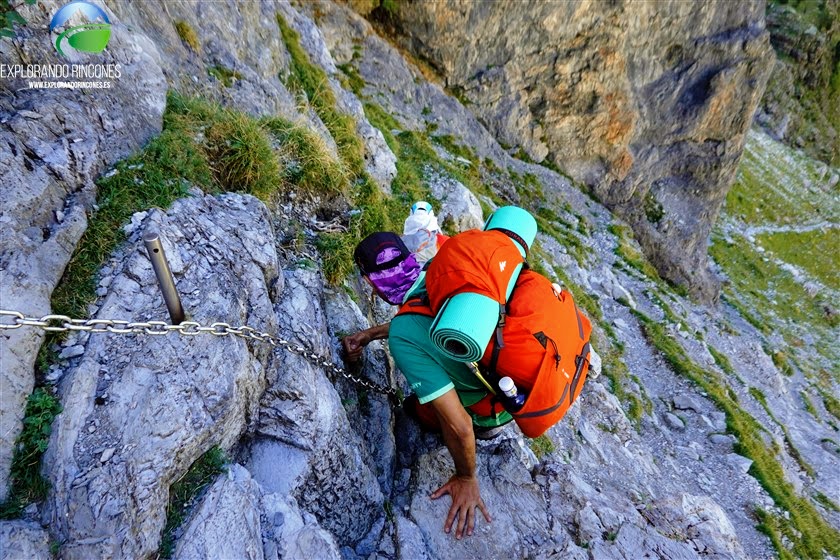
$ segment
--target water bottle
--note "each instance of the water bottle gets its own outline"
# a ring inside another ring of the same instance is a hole
[[[518,391],[514,382],[510,377],[506,376],[499,380],[499,388],[501,392],[499,396],[505,409],[509,412],[514,413],[518,411],[524,406],[527,395]]]

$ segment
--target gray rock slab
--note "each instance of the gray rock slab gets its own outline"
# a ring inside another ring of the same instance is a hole
[[[199,560],[212,557],[221,558],[240,558],[244,560],[264,560],[260,515],[260,487],[251,477],[248,471],[240,465],[234,464],[211,485],[184,528],[184,532],[177,543],[173,557],[177,560]]]
[[[53,556],[50,547],[51,542],[49,534],[40,524],[30,521],[18,520],[4,521],[0,521],[0,559],[5,560],[51,560]]]
[[[84,352],[84,346],[80,345],[74,345],[64,348],[59,354],[59,359],[67,359],[76,357],[82,355]]]
[[[382,510],[384,498],[377,480],[375,462],[367,452],[363,441],[353,430],[335,387],[325,375],[323,368],[317,368],[300,355],[289,352],[279,352],[272,355],[268,368],[269,384],[260,402],[258,434],[304,450],[309,457],[310,467],[297,491],[301,508],[316,515],[323,528],[330,531],[340,546],[353,546],[367,534]],[[285,270],[285,289],[275,306],[279,330],[289,337],[305,344],[314,351],[340,362],[340,358],[332,353],[334,346],[330,336],[323,300],[324,281],[319,272],[305,269]]]
[[[418,560],[430,560],[431,557],[427,549],[422,532],[418,526],[408,518],[402,515],[398,515],[396,522],[396,531],[397,549],[401,558],[410,558]]]
[[[250,445],[246,467],[265,492],[287,494],[296,490],[302,483],[308,471],[309,465],[309,455],[302,449],[268,438],[258,438]]]
[[[112,163],[134,152],[161,130],[167,87],[160,65],[158,48],[143,35],[116,18],[112,20],[113,33],[108,48],[96,62],[122,66],[122,78],[113,80],[111,89],[97,90],[95,103],[86,89],[28,89],[23,79],[6,79],[0,85],[0,198],[0,289],[2,307],[39,317],[50,313],[50,297],[87,225],[85,214],[94,197],[94,180]],[[25,401],[34,386],[33,366],[45,333],[39,329],[26,328],[0,333],[0,394],[4,395],[0,402],[0,501],[5,499],[13,444],[20,431]],[[49,19],[62,3],[48,0],[34,7],[20,6],[29,24],[18,29],[19,47],[7,40],[0,47],[4,64],[30,64],[34,61],[52,61],[55,55],[48,29]]]
[[[753,462],[753,461],[748,458],[735,453],[731,453],[726,455],[726,459],[727,463],[731,465],[735,469],[739,472],[745,474],[748,472]]]
[[[739,542],[735,530],[723,509],[707,496],[696,496],[684,493],[657,501],[649,511],[648,518],[662,534],[674,535],[684,542],[691,543],[697,555],[733,559],[744,558],[744,551]]]
[[[719,445],[732,445],[734,442],[734,437],[728,434],[711,434],[708,439],[713,443]]]
[[[538,545],[550,540],[547,506],[540,487],[534,483],[517,444],[511,440],[504,440],[493,448],[483,448],[478,455],[478,473],[482,497],[493,519],[489,525],[479,514],[473,536],[459,541],[442,530],[451,500],[447,495],[432,501],[428,495],[444,484],[453,473],[451,458],[443,446],[420,456],[414,468],[412,495],[408,515],[422,533],[426,548],[430,557],[444,559],[471,557],[495,558],[504,556],[522,557]]]
[[[674,407],[679,410],[689,410],[696,413],[702,413],[703,409],[700,404],[697,403],[695,399],[688,395],[682,394],[680,395],[675,395],[672,400]]]
[[[296,558],[315,558],[327,560],[342,560],[339,548],[331,534],[322,528],[312,516],[302,512],[297,503],[292,497],[284,494],[271,493],[263,496],[261,507],[266,520],[262,527],[265,560],[280,560]]]
[[[264,366],[269,350],[264,344],[251,347],[241,338],[207,336],[184,337],[171,334],[164,337],[102,335],[89,337],[79,363],[67,373],[60,389],[63,411],[54,421],[49,448],[44,461],[46,475],[52,486],[43,515],[63,544],[61,554],[69,559],[104,555],[139,557],[157,550],[166,515],[169,485],[178,479],[199,456],[215,444],[227,450],[244,434],[257,416],[259,397],[266,385]],[[251,196],[223,195],[219,197],[192,196],[175,202],[167,213],[151,211],[143,230],[159,232],[188,316],[204,324],[221,321],[236,325],[249,325],[260,331],[276,331],[276,322],[269,289],[279,270],[266,206]],[[122,255],[97,317],[168,320],[151,265],[138,235],[131,238]]]
[[[373,391],[366,390],[345,379],[336,379],[336,386],[340,394],[352,428],[365,443],[366,452],[373,460],[378,481],[384,494],[389,495],[394,475],[396,455],[394,436],[394,423],[391,400],[386,396]],[[335,333],[350,334],[369,327],[370,323],[357,305],[344,290],[328,290],[325,294],[325,310],[331,331]],[[361,364],[347,366],[359,377],[387,387],[399,386],[387,351],[387,340],[374,342],[368,345]],[[338,335],[333,340],[334,354],[342,355]]]
[[[674,430],[684,430],[686,426],[683,420],[675,414],[669,412],[665,414],[665,420],[668,427]]]
[[[453,178],[442,174],[430,168],[426,168],[424,172],[431,192],[443,204],[437,214],[438,222],[443,228],[446,224],[456,232],[466,231],[470,229],[479,229],[483,227],[484,221],[483,212],[479,202],[475,195],[461,183]]]

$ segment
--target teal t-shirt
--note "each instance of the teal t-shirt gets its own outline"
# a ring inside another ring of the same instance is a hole
[[[421,404],[434,400],[454,388],[462,404],[466,407],[479,401],[487,395],[488,391],[466,364],[449,359],[438,351],[431,341],[429,333],[433,318],[415,314],[397,315],[391,322],[388,340],[391,353],[398,367],[402,371]],[[475,425],[485,427],[501,425],[511,421],[512,417],[500,407],[496,418],[479,416],[467,409]]]

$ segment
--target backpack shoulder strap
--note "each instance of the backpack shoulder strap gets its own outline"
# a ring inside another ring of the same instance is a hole
[[[513,240],[520,244],[523,249],[525,253],[525,257],[527,258],[529,251],[529,245],[520,235],[513,231],[508,229],[497,227],[493,227],[494,230],[502,232]]]
[[[432,311],[427,293],[421,292],[411,297],[404,303],[400,307],[396,315],[400,315],[417,314],[430,317],[435,317],[435,313]]]

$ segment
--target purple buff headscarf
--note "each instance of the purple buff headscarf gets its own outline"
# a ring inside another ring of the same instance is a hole
[[[367,277],[385,300],[394,305],[400,305],[407,292],[419,275],[421,268],[414,256],[407,248],[399,236],[391,232],[377,232],[370,235],[360,242],[354,252],[354,259],[360,269],[361,273]]]
[[[395,266],[383,271],[370,273],[368,277],[386,301],[394,305],[400,305],[409,289],[417,278],[421,269],[413,254],[409,254],[405,259]],[[398,249],[392,248],[385,248],[376,259],[378,265],[398,257],[400,253]]]

